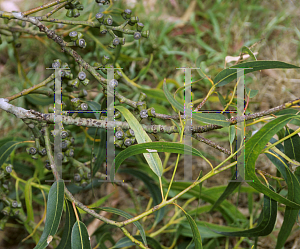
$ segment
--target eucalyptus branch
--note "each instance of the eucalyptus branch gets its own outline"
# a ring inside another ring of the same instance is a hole
[[[7,30],[11,32],[15,32],[26,33],[33,35],[44,35],[44,33],[34,30],[32,30],[27,28],[19,27],[15,26],[13,27],[3,24],[1,24],[0,27],[1,30]],[[12,35],[11,33],[10,35]]]
[[[39,11],[44,10],[59,4],[65,2],[70,2],[73,0],[55,0],[50,2],[49,2],[38,7],[36,7],[32,9],[22,12],[23,15],[25,16],[35,13]]]

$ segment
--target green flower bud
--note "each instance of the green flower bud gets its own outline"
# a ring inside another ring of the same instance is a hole
[[[52,64],[52,68],[60,68],[62,64],[61,60],[59,59],[58,59],[54,60],[54,62]]]
[[[78,78],[75,78],[75,79],[68,81],[68,85],[71,86],[75,87],[73,88],[78,88],[79,84],[80,83]]]
[[[47,155],[47,153],[46,148],[44,148],[40,147],[39,152],[40,155],[43,156]]]
[[[54,113],[54,108],[55,107],[52,106],[48,107],[48,113]]]
[[[121,148],[123,144],[123,140],[117,140],[116,139],[115,144],[117,148]]]
[[[117,80],[121,78],[122,76],[122,74],[119,70],[115,70],[114,74],[114,78]]]
[[[86,97],[88,94],[86,90],[84,89],[83,89],[79,92],[78,96],[79,98]]]
[[[64,74],[64,78],[72,80],[73,79],[73,75],[70,70],[63,71],[66,72]]]
[[[89,79],[85,78],[87,79],[84,80],[80,82],[85,86],[87,86],[89,83]]]
[[[72,149],[68,149],[65,153],[66,156],[69,157],[73,157],[74,155],[74,150]]]
[[[76,7],[76,9],[81,10],[85,9],[83,8],[85,7],[81,4],[77,4]]]
[[[86,78],[86,73],[82,71],[78,73],[78,79],[82,81]]]
[[[75,174],[74,175],[74,181],[76,182],[80,182],[81,180],[81,176],[77,173]]]
[[[127,147],[131,145],[132,144],[132,140],[129,138],[128,138],[124,140],[124,145]]]
[[[71,4],[76,5],[77,5],[81,2],[79,0],[75,0],[71,2]]]
[[[49,161],[47,160],[46,159],[44,167],[48,170],[51,170],[51,166]]]
[[[120,44],[120,42],[119,38],[114,38],[112,42],[114,46],[116,46]]]
[[[72,99],[71,100],[71,104],[75,109],[79,106],[80,102],[79,98],[74,98]]]
[[[80,105],[80,109],[86,111],[84,110],[88,110],[88,104],[87,103],[83,103]]]
[[[85,188],[88,184],[86,180],[82,180],[81,183],[81,187]]]
[[[76,45],[82,48],[85,48],[86,47],[86,43],[84,39],[78,39],[80,40],[76,40]]]
[[[80,16],[79,10],[75,8],[75,9],[72,10],[73,14],[73,18],[74,16],[75,18]]]
[[[155,117],[155,108],[152,107],[148,109],[147,112],[149,117]]]
[[[102,65],[102,64],[98,62],[94,62],[93,64],[93,68],[94,67],[100,68]]]
[[[104,55],[102,58],[101,63],[102,61],[103,66],[104,66],[109,62],[110,58],[108,56]]]
[[[84,35],[80,32],[76,32],[78,33],[78,39],[83,39]]]
[[[141,110],[140,112],[140,116],[142,119],[147,118],[148,118],[148,114],[147,110]]]
[[[116,45],[114,45],[113,40],[108,46],[108,48],[115,49]]]
[[[147,38],[149,37],[149,32],[150,34],[149,30],[146,30],[142,31],[141,35],[142,33],[142,37]]]
[[[132,11],[129,9],[125,9],[123,13],[121,14],[124,19],[126,20],[131,18]]]
[[[121,130],[117,130],[119,131],[116,131],[115,135],[116,139],[121,140],[123,140],[125,136],[124,132]]]
[[[9,216],[9,215],[11,211],[11,207],[9,206],[7,206],[3,208],[1,212],[2,212],[3,215],[8,216]]]
[[[73,10],[72,9],[68,9],[66,13],[66,16],[70,18],[74,17],[73,16]]]
[[[68,137],[69,135],[68,131],[62,130],[64,131],[61,131],[60,135],[62,139],[64,139]]]
[[[141,33],[139,32],[135,32],[133,36],[135,40],[139,40],[141,37]]]
[[[136,25],[137,31],[140,32],[141,32],[144,27],[144,24],[139,22],[137,22]]]
[[[70,141],[66,139],[67,140],[63,140],[61,144],[61,147],[63,151],[69,150],[67,149],[71,146],[71,142]]]
[[[9,216],[4,216],[0,221],[0,230],[3,231],[4,231],[5,226],[9,218]]]
[[[67,162],[68,164],[69,160],[67,157],[64,157],[62,161],[62,163],[66,164]]]
[[[141,102],[145,100],[147,96],[145,93],[141,92],[139,96],[138,101]]]
[[[121,117],[121,113],[118,111],[116,111],[115,114],[115,119],[120,119]]]
[[[136,15],[135,17],[131,17],[129,23],[128,24],[132,26],[134,26],[139,20],[139,19]]]
[[[147,109],[145,102],[138,102],[137,104],[137,108],[139,111]]]
[[[130,129],[126,131],[125,134],[126,137],[133,137],[135,135],[133,130],[131,129]]]

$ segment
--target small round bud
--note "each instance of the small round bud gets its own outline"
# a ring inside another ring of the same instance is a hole
[[[80,83],[78,78],[75,78],[75,79],[68,81],[68,85],[73,87],[74,88],[78,88],[79,87],[79,83]]]
[[[80,105],[81,109],[82,110],[88,110],[88,104],[87,103],[83,103]]]
[[[67,131],[62,131],[60,135],[62,139],[66,139],[64,138],[68,137],[68,135],[69,135]]]
[[[72,9],[68,9],[66,13],[66,16],[70,18],[74,17],[73,16],[73,10]]]
[[[3,208],[1,212],[4,214],[2,215],[8,216],[9,215],[11,211],[11,207],[9,206],[7,206]]]
[[[79,80],[83,81],[86,77],[86,73],[82,71],[78,73],[78,76]]]
[[[115,38],[113,41],[113,45],[116,46],[120,44],[120,42],[119,38]]]
[[[118,70],[116,70],[114,74],[114,78],[117,80],[121,78],[122,77],[122,73]]]
[[[46,148],[41,148],[43,149],[40,149],[39,153],[42,157],[43,156],[47,155],[47,151]]]
[[[139,20],[139,19],[136,15],[135,17],[131,17],[129,23],[128,24],[132,26],[136,24]]]
[[[101,23],[103,22],[104,18],[104,14],[100,12],[96,14],[95,18]]]
[[[9,165],[7,167],[6,165],[6,169],[5,167],[6,172],[10,174],[12,171],[12,167],[13,166]]]
[[[132,12],[130,9],[125,9],[123,13],[122,12],[122,16],[125,20],[130,19]]]
[[[109,84],[110,84],[110,87],[114,88],[118,86],[118,81],[116,79],[112,79]]]
[[[72,145],[73,144],[75,143],[75,138],[73,137],[72,136],[70,140]]]
[[[137,27],[137,31],[140,32],[141,32],[144,27],[144,24],[139,22],[137,22],[136,27]]]
[[[131,139],[129,138],[127,138],[124,142],[125,146],[130,146],[132,143]]]
[[[141,92],[139,96],[138,101],[141,102],[145,100],[147,96],[145,93]]]
[[[85,7],[81,4],[77,4],[76,7],[76,9],[81,10],[85,9],[83,8]]]
[[[130,129],[126,131],[125,134],[126,137],[133,137],[134,135],[134,131],[131,129]]]
[[[139,111],[147,109],[146,104],[145,102],[138,102],[137,104],[137,108]]]
[[[69,157],[73,157],[74,155],[74,150],[72,149],[70,149],[66,151],[65,154],[65,155]]]
[[[88,184],[85,180],[82,180],[81,185],[84,189]]]
[[[72,106],[76,108],[79,104],[80,101],[79,98],[75,98],[71,99],[71,102]]]
[[[72,41],[76,41],[78,37],[78,33],[75,31],[73,31],[69,33],[69,37],[70,37]]]
[[[155,117],[155,113],[156,115],[155,110],[152,106],[151,109],[150,107],[147,111],[149,117]]]
[[[135,32],[133,36],[135,40],[139,40],[141,37],[141,33],[139,32]]]
[[[35,155],[37,153],[37,149],[35,147],[31,147],[29,148],[29,152],[31,155]]]
[[[77,173],[75,174],[74,175],[74,181],[76,182],[80,182],[81,178],[81,176]]]
[[[123,144],[123,140],[117,140],[116,139],[115,144],[117,148],[121,148]]]
[[[78,97],[86,97],[88,94],[86,90],[87,89],[83,89],[79,92]]]
[[[119,140],[124,138],[124,132],[120,130],[116,132],[115,135],[118,140]]]
[[[117,119],[121,118],[121,114],[118,110],[116,113],[115,111],[115,119]]]
[[[61,152],[57,153],[57,159],[62,160],[64,159],[64,157],[63,153],[59,153]]]
[[[61,64],[57,61],[56,61],[52,63],[52,68],[60,68]]]
[[[62,151],[63,150],[65,150],[69,148],[71,144],[72,143],[68,140],[63,140],[61,144]]]
[[[140,113],[140,117],[143,118],[147,118],[148,116],[147,110],[141,110]]]
[[[142,37],[147,38],[149,37],[149,32],[150,34],[149,30],[146,30],[142,31]]]
[[[89,79],[85,78],[87,79],[84,80],[80,82],[85,86],[87,86],[89,83]]]

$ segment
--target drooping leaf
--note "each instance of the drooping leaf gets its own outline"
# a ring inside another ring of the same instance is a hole
[[[246,46],[243,46],[242,49],[242,53],[250,55],[250,56],[253,60],[257,61],[257,59],[255,55],[251,50],[251,49]]]
[[[106,143],[107,137],[106,139],[107,133],[108,132],[104,129],[100,129],[100,134],[99,139],[100,137],[100,142],[94,144],[98,147],[96,158],[94,165],[93,164],[92,176],[94,176],[98,171],[102,165],[102,164],[106,157]]]
[[[277,202],[274,200],[265,195],[264,198],[264,203],[263,207],[262,214],[260,221],[256,227],[251,229],[241,231],[231,232],[223,232],[214,230],[215,232],[226,236],[247,237],[252,237],[265,236],[269,234],[273,231],[276,222],[277,212]],[[273,192],[274,190],[270,184],[270,188]]]
[[[136,139],[139,144],[148,142],[152,142],[152,141],[148,135],[144,130],[140,124],[136,119],[131,113],[131,112],[124,107],[120,106],[117,106],[116,109],[118,109],[123,115],[128,123],[130,127],[134,132]],[[158,177],[162,176],[163,169],[161,160],[158,154],[159,153],[143,153],[144,156],[149,166],[152,170]],[[114,174],[113,170],[112,171]],[[113,179],[115,178],[110,178]]]
[[[267,69],[271,69],[278,68],[283,69],[294,68],[298,68],[300,67],[290,64],[279,61],[253,61],[251,62],[246,62],[238,64],[223,70],[215,77],[213,81],[218,87],[223,86],[227,84],[236,79],[237,79],[237,69],[233,69],[236,68],[242,68],[239,70],[244,70],[245,75],[252,72]],[[253,68],[251,69],[245,69],[247,68]]]
[[[8,157],[16,147],[17,145],[20,146],[24,146],[27,144],[25,143],[14,141],[10,141],[8,142],[7,142],[3,145],[0,148],[0,168],[4,162],[5,163]]]
[[[93,208],[93,209],[106,211],[112,213],[119,215],[126,218],[127,219],[133,218],[133,216],[129,214],[122,210],[116,208],[108,207],[103,207],[99,208]],[[145,232],[139,221],[136,221],[132,223],[138,228],[143,239],[144,244],[147,245],[147,241],[146,237]]]
[[[249,98],[253,98],[254,97],[258,94],[259,90],[253,90],[249,88],[246,86],[245,88],[247,96],[249,96]]]
[[[126,247],[136,245],[127,237],[123,237],[125,238],[121,238],[113,247],[114,248],[124,248]],[[156,249],[160,249],[162,248],[160,244],[153,238],[147,236],[146,238],[147,238],[148,245],[152,247],[150,248]],[[141,242],[144,240],[141,238],[143,237],[135,235],[137,236],[132,236],[136,239]]]
[[[91,249],[90,238],[88,234],[87,229],[84,223],[80,221],[76,221],[72,229],[71,240],[71,249]]]
[[[261,193],[268,196],[278,202],[284,204],[293,208],[300,209],[300,205],[296,203],[285,198],[279,194],[276,193],[263,184],[261,182],[256,175],[255,170],[255,162],[262,150],[265,146],[275,134],[287,124],[291,119],[300,117],[296,115],[283,115],[271,121],[264,126],[250,138],[246,144],[245,153],[245,180],[252,180],[247,183]]]
[[[76,221],[76,218],[72,204],[69,200],[66,199],[65,201],[66,207],[66,217],[63,232],[60,243],[59,244],[56,249],[66,249],[71,248],[71,239],[72,229]],[[77,212],[78,214],[78,209]]]
[[[298,134],[295,134],[295,135],[285,140],[284,141],[284,151],[287,156],[291,159],[295,159],[296,161],[300,162],[300,138]],[[286,127],[286,131],[285,136],[287,136],[294,132],[294,130],[287,128]]]
[[[54,182],[50,189],[48,197],[47,207],[46,220],[44,230],[40,239],[38,243],[34,249],[42,249],[46,248],[51,241],[53,237],[56,233],[59,225],[62,213],[63,208],[64,196],[64,184],[63,180],[59,180],[59,181]]]
[[[101,105],[98,103],[94,101],[86,101],[86,102],[89,106],[90,108],[89,109],[93,111],[94,111],[94,114],[97,120],[98,119],[100,118],[100,112],[95,112],[97,111],[101,111],[102,109],[101,110]]]
[[[51,98],[46,96],[44,96],[40,94],[30,94],[25,96],[25,99],[32,104],[38,106],[46,106],[50,104],[53,104],[54,101],[52,97]]]

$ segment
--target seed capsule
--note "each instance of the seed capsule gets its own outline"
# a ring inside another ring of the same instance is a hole
[[[74,88],[78,88],[79,87],[79,83],[80,83],[78,78],[75,78],[75,79],[68,81],[68,85],[73,87]]]
[[[128,24],[132,26],[134,26],[139,20],[139,19],[136,15],[135,17],[131,17],[129,23]]]
[[[132,11],[129,9],[125,9],[123,13],[121,14],[124,19],[126,20],[131,18]]]
[[[51,170],[51,166],[49,161],[47,160],[46,159],[45,165],[44,165],[47,170]]]
[[[75,138],[73,137],[72,136],[70,140],[72,144],[72,146],[75,142]]]
[[[43,156],[47,155],[47,153],[46,148],[40,148],[39,153],[42,157]]]
[[[124,132],[121,130],[120,130],[115,133],[115,137],[119,140],[123,139],[124,137]]]
[[[68,140],[63,140],[61,144],[61,147],[63,151],[67,150],[71,145],[71,142]]]
[[[79,98],[73,98],[72,100],[71,98],[71,103],[73,107],[77,108],[77,107],[80,103],[80,102]]]
[[[86,103],[82,103],[80,106],[81,110],[88,110],[88,104]]]
[[[87,181],[83,180],[82,180],[81,185],[84,189],[88,184]]]
[[[109,84],[110,84],[110,87],[114,88],[118,86],[118,81],[116,79],[112,79]]]
[[[141,110],[140,113],[140,117],[143,118],[148,118],[148,115],[147,110]]]
[[[11,207],[9,206],[7,206],[3,208],[1,212],[4,214],[2,215],[8,216],[9,215],[11,211]]]
[[[59,153],[61,152],[57,153],[57,159],[62,160],[64,159],[64,157],[63,153]]]
[[[135,32],[133,37],[134,37],[135,40],[139,40],[141,37],[141,33],[139,32]]]
[[[84,172],[83,178],[87,180],[91,179],[91,173],[90,172],[86,172],[85,174]]]
[[[61,64],[59,61],[54,61],[52,64],[52,68],[60,68]]]
[[[100,12],[96,14],[95,18],[101,23],[103,22],[104,18],[104,14]]]
[[[10,174],[12,171],[12,165],[7,165],[5,169],[8,174]]]
[[[79,80],[83,81],[86,77],[86,76],[85,72],[82,71],[78,73],[78,76]]]
[[[80,39],[76,41],[76,45],[82,48],[85,48],[86,47],[86,43],[84,39]]]
[[[17,201],[15,199],[14,202],[13,200],[11,204],[13,208],[15,208],[19,207],[19,205]]]
[[[130,129],[126,131],[125,134],[126,137],[133,137],[135,135],[133,130],[131,129]]]
[[[124,145],[128,147],[129,146],[133,143],[132,142],[130,138],[128,138],[124,141]]]
[[[149,32],[150,34],[149,30],[146,30],[142,31],[142,37],[147,38],[149,37]]]
[[[29,150],[29,154],[34,155],[37,153],[37,149],[34,147],[30,147]]]
[[[70,134],[66,131],[62,131],[60,135],[62,139],[64,139],[68,137],[69,135]]]
[[[139,111],[147,109],[146,107],[146,103],[144,102],[138,102],[137,104],[137,108]]]
[[[149,117],[155,117],[155,108],[152,107],[148,109],[147,112]]]
[[[66,16],[70,18],[74,17],[73,16],[73,10],[72,9],[68,9],[66,13]]]
[[[140,32],[141,32],[144,27],[144,24],[139,22],[137,22],[136,27],[137,27],[137,31]]]
[[[113,45],[116,46],[120,44],[120,42],[119,38],[115,38],[113,41]]]
[[[76,9],[81,10],[85,9],[83,8],[85,7],[81,4],[77,4],[76,7]]]
[[[109,62],[110,58],[107,56],[105,55],[103,56],[101,61],[104,66]]]
[[[100,33],[102,34],[106,34],[107,32],[106,26],[102,24],[100,26]]]
[[[141,102],[145,100],[147,96],[145,93],[141,92],[139,96],[138,101]]]
[[[109,15],[105,18],[104,19],[104,23],[105,25],[109,25],[109,26],[113,24],[113,20],[111,16]]]
[[[69,157],[73,157],[74,155],[74,150],[72,149],[70,149],[66,151],[65,154],[65,155]]]
[[[80,182],[81,178],[81,176],[77,173],[75,174],[74,175],[74,181],[76,182]]]
[[[73,73],[72,75],[71,71],[67,70],[65,72],[64,78],[72,80],[70,79],[73,79]]]
[[[75,31],[73,31],[69,33],[69,37],[70,37],[72,41],[76,41],[78,38],[78,33]]]
[[[117,80],[121,78],[122,77],[122,73],[118,70],[117,69],[114,73],[114,78]]]
[[[123,144],[123,140],[117,140],[116,139],[115,144],[117,148],[121,148]]]

